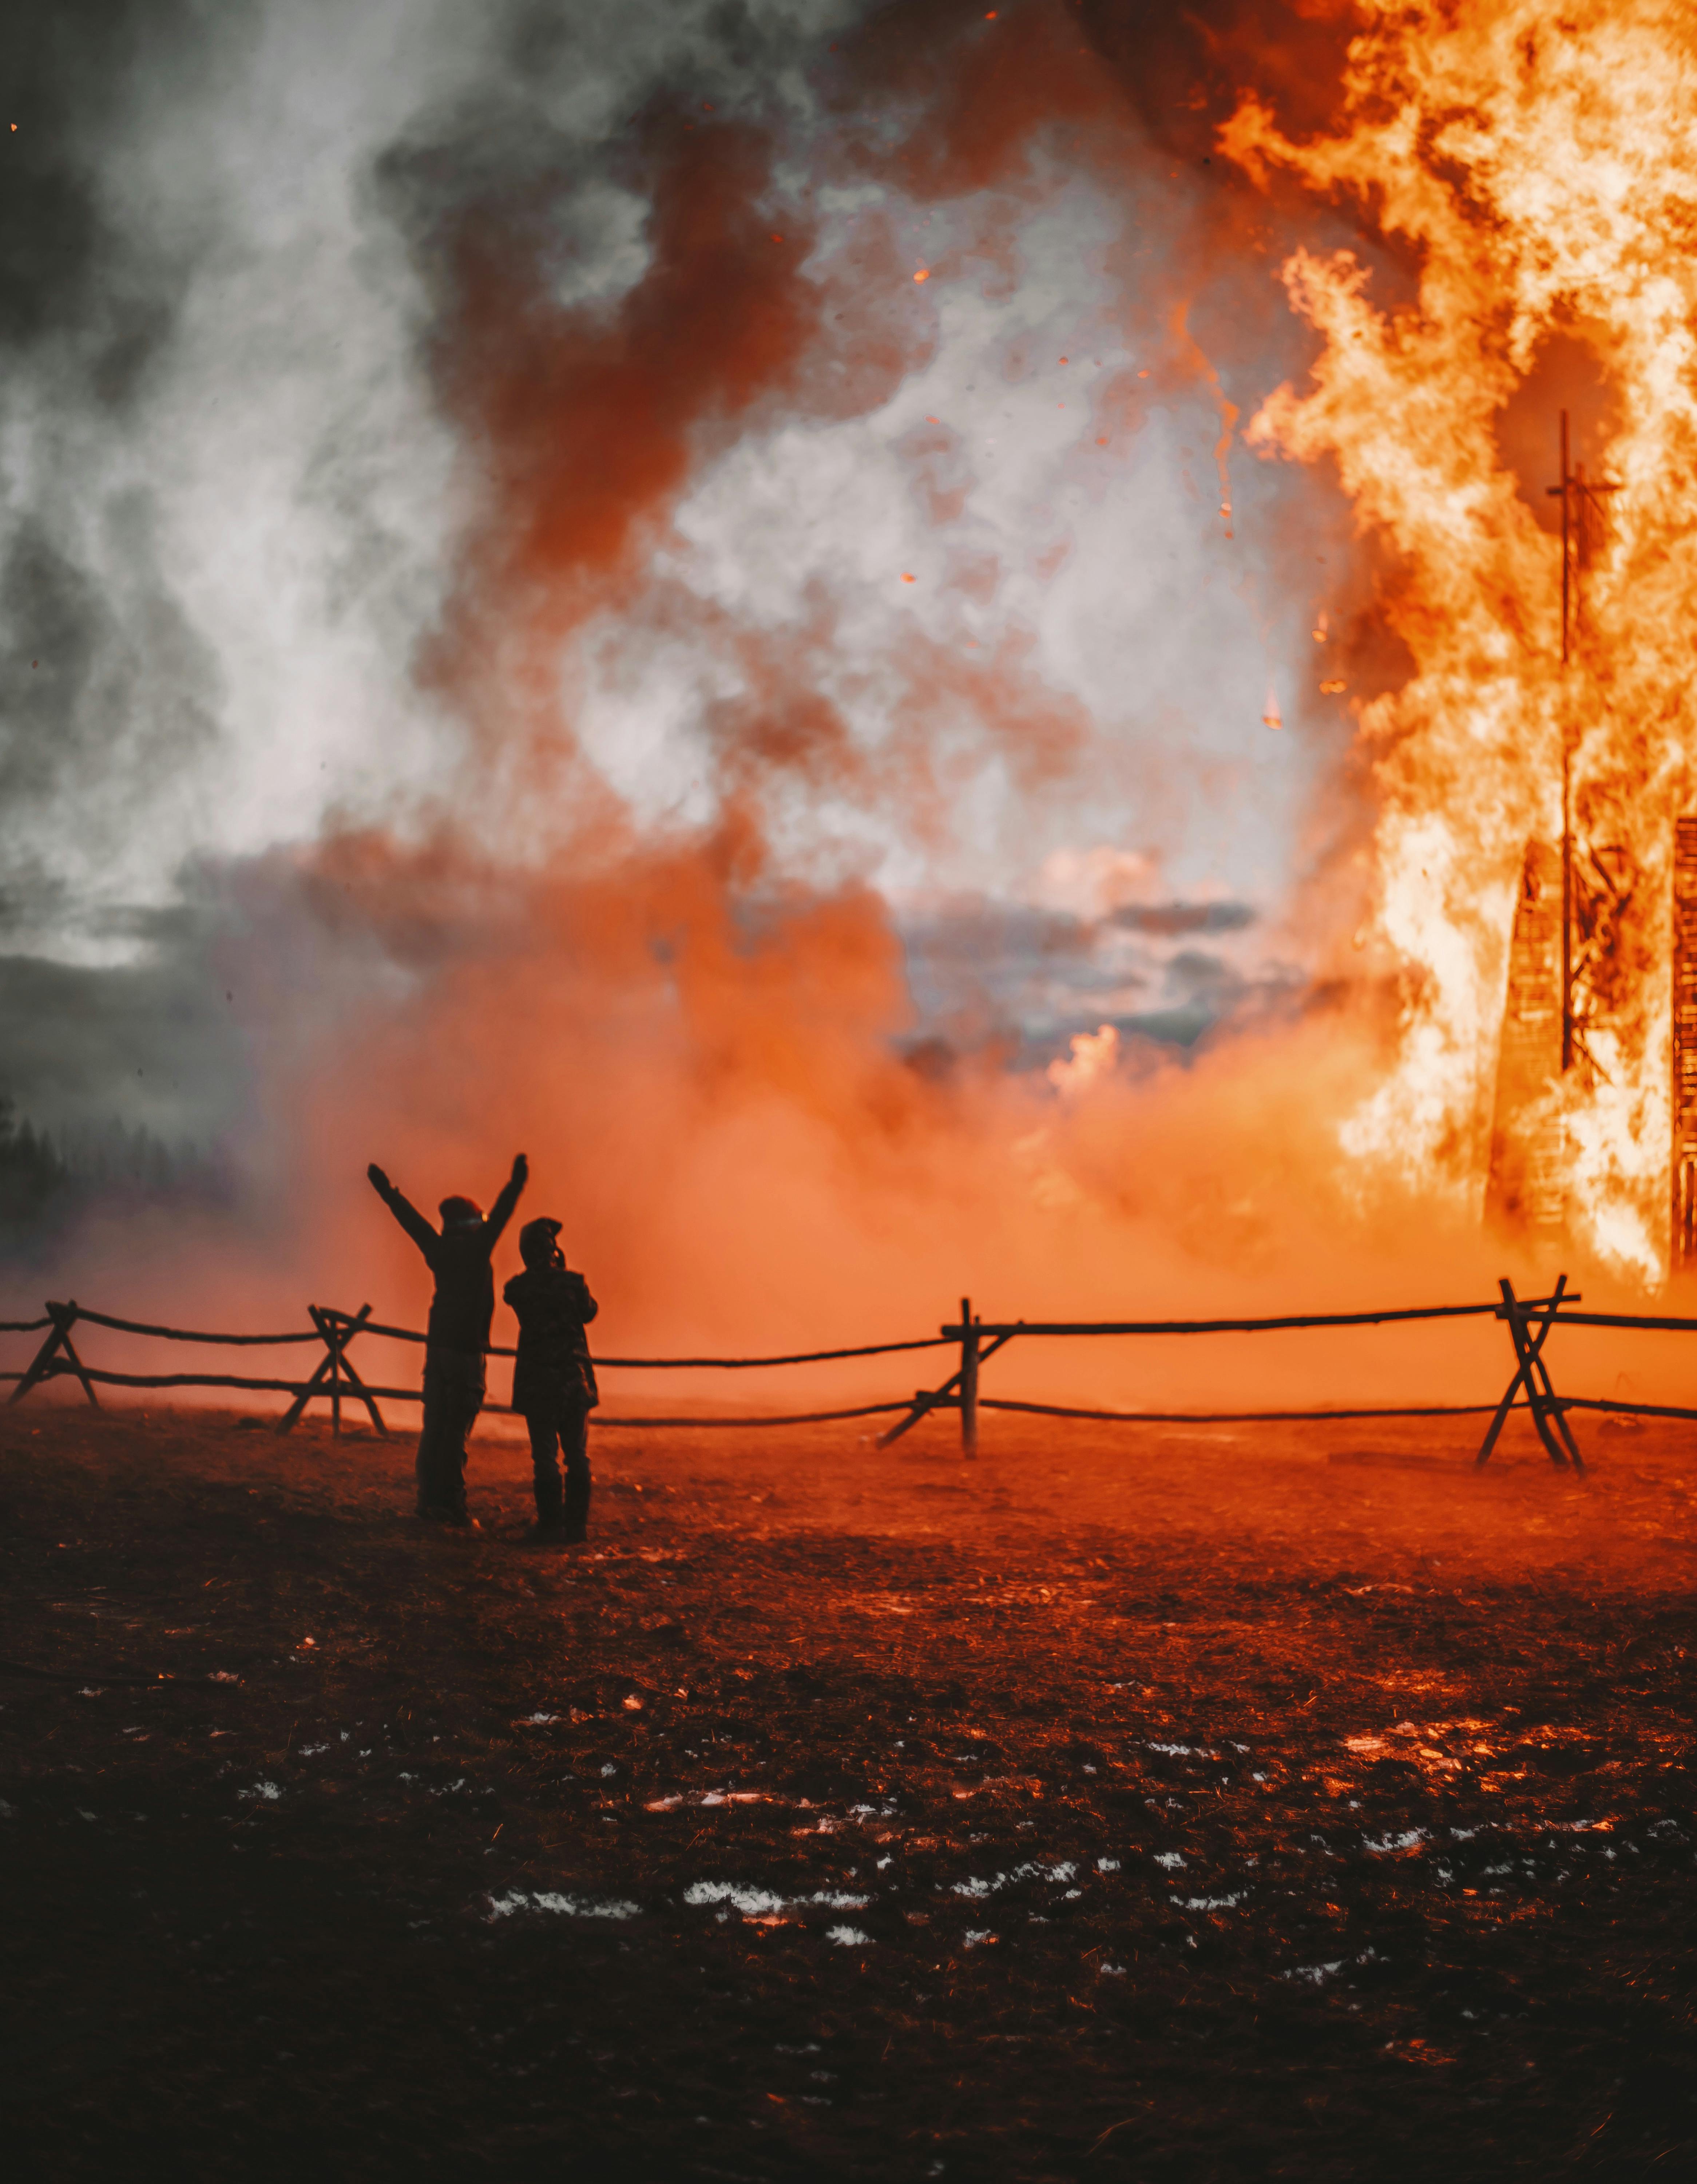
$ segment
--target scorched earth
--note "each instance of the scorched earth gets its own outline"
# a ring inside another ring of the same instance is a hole
[[[1593,1434],[1590,1476],[1556,1474],[1520,1425],[1483,1474],[1458,1434],[1305,1426],[1236,1433],[994,1424],[970,1467],[932,1426],[882,1454],[845,1429],[602,1436],[589,1550],[525,1551],[526,1459],[492,1429],[473,1446],[482,1538],[448,1540],[410,1521],[409,1446],[198,1412],[91,1414],[57,1404],[10,1412],[0,1430],[5,1574],[0,1830],[8,1875],[5,1986],[13,2019],[0,2067],[12,2174],[401,2176],[1071,2179],[1679,2175],[1697,2150],[1689,1939],[1697,1925],[1690,1774],[1693,1446],[1688,1429]]]

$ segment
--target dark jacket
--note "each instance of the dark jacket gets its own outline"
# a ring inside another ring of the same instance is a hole
[[[436,1279],[427,1327],[428,1347],[481,1357],[488,1346],[495,1302],[491,1256],[516,1206],[523,1184],[509,1181],[499,1194],[488,1216],[481,1223],[439,1232],[396,1188],[376,1185],[387,1206],[423,1255]]]
[[[598,1392],[585,1330],[599,1309],[581,1274],[565,1268],[531,1267],[506,1282],[503,1295],[520,1322],[512,1395],[513,1410],[527,1416],[547,1416],[597,1406]]]

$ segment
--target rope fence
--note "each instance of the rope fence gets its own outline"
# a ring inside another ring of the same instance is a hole
[[[760,1357],[597,1357],[597,1368],[618,1370],[763,1369],[883,1356],[943,1347],[958,1350],[959,1364],[939,1386],[889,1401],[801,1413],[643,1417],[592,1414],[600,1430],[754,1429],[840,1422],[901,1413],[877,1443],[887,1447],[934,1412],[959,1413],[963,1454],[976,1454],[982,1411],[1125,1424],[1264,1424],[1492,1415],[1476,1461],[1486,1464],[1512,1410],[1526,1411],[1552,1463],[1583,1473],[1585,1463],[1566,1417],[1570,1410],[1697,1421],[1697,1408],[1556,1394],[1543,1353],[1555,1324],[1697,1334],[1697,1318],[1581,1311],[1562,1274],[1550,1295],[1522,1300],[1504,1278],[1497,1301],[1357,1312],[1199,1320],[983,1322],[963,1298],[960,1318],[930,1337]],[[981,1395],[982,1368],[1016,1338],[1179,1336],[1281,1332],[1449,1320],[1492,1317],[1507,1326],[1516,1369],[1500,1400],[1490,1402],[1196,1412],[1115,1410],[1021,1401]],[[347,1353],[358,1335],[424,1345],[425,1333],[374,1321],[369,1303],[355,1313],[309,1304],[310,1329],[254,1334],[174,1329],[105,1314],[71,1301],[47,1301],[42,1318],[0,1323],[0,1334],[49,1333],[26,1368],[0,1373],[15,1405],[44,1380],[73,1377],[97,1408],[97,1386],[150,1390],[200,1388],[287,1395],[293,1399],[276,1429],[287,1434],[312,1402],[329,1402],[333,1431],[340,1435],[343,1402],[362,1404],[379,1435],[388,1435],[379,1402],[422,1402],[420,1389],[368,1383]],[[79,1355],[71,1331],[81,1323],[157,1340],[253,1347],[319,1344],[324,1354],[306,1379],[204,1373],[133,1373],[92,1367]],[[513,1357],[512,1348],[492,1345],[490,1356]],[[511,1416],[510,1406],[490,1403],[486,1409]]]

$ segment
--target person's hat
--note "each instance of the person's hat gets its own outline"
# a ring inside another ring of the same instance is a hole
[[[521,1256],[527,1265],[546,1265],[554,1254],[556,1240],[564,1224],[559,1220],[545,1217],[540,1217],[527,1223],[521,1229],[519,1240]]]
[[[440,1201],[439,1210],[445,1229],[480,1224],[483,1218],[482,1211],[473,1200],[461,1195],[451,1195]]]

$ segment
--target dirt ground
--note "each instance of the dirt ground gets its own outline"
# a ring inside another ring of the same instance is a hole
[[[0,1415],[0,1840],[7,1873],[0,2120],[12,2177],[476,2176],[652,2180],[1611,2178],[1697,2173],[1691,1617],[1697,1443],[1689,1430],[1589,1431],[1594,1468],[1578,1481],[1516,1438],[1477,1475],[1466,1429],[1132,1429],[990,1418],[981,1461],[965,1466],[940,1420],[882,1453],[854,1428],[599,1435],[593,1540],[584,1551],[525,1548],[528,1461],[494,1430],[473,1446],[480,1538],[442,1537],[410,1518],[410,1446],[201,1412],[89,1412],[33,1401]]]

